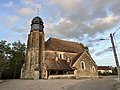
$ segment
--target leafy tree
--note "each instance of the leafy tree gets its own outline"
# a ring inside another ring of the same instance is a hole
[[[10,50],[11,50],[9,42],[8,45],[5,40],[1,40],[3,41],[0,41],[0,79],[2,74],[6,68],[9,68],[9,61],[8,61]]]
[[[20,78],[21,68],[24,62],[25,58],[25,50],[26,48],[24,42],[23,45],[20,41],[16,42],[9,44],[11,43],[7,43],[7,42],[2,40],[0,43],[0,71],[2,74],[2,78],[5,79]]]
[[[117,71],[117,67],[114,67],[112,70],[113,75],[117,75],[118,74]]]
[[[10,64],[12,72],[11,70],[12,73],[13,71],[13,78],[20,78],[21,68],[24,62],[25,58],[25,51],[26,47],[25,49],[25,44],[23,44],[19,41],[17,42],[12,43],[12,54],[11,63]]]

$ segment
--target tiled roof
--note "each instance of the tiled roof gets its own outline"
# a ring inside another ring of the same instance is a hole
[[[45,62],[47,66],[47,70],[64,70],[65,72],[65,70],[69,71],[73,70],[67,62],[66,60],[60,59],[56,61],[55,59],[46,59]]]
[[[82,45],[76,42],[67,41],[54,38],[49,38],[45,44],[45,50],[49,50],[58,51],[65,52],[78,53],[84,52],[84,49]]]
[[[71,66],[74,64],[83,53],[78,53],[73,59],[71,62]]]
[[[98,70],[113,70],[109,67],[111,66],[98,66]]]

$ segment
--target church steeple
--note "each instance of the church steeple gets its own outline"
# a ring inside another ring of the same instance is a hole
[[[46,78],[47,75],[46,74],[45,62],[44,53],[45,48],[44,33],[43,29],[44,27],[42,19],[39,17],[37,16],[33,18],[31,25],[31,30],[29,35],[28,36],[28,40],[26,54],[25,66],[23,66],[23,69],[21,71],[21,78],[37,79],[42,78],[42,79]]]
[[[39,17],[37,16],[33,18],[31,25],[31,31],[34,30],[41,30],[39,31],[43,32],[44,26],[42,19]]]

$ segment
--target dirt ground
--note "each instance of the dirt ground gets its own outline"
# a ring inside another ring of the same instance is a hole
[[[115,80],[113,80],[117,77],[105,77],[101,79],[77,79],[79,80],[73,79],[58,79],[42,80],[5,80],[4,82],[0,83],[0,90],[113,90],[113,85],[114,87]]]
[[[79,82],[83,83],[81,82],[87,81],[87,79],[85,80],[79,80],[71,79],[73,80],[65,79],[60,80],[62,79],[55,79],[53,80],[7,80],[1,84],[0,85],[0,90],[67,90],[68,87],[77,83]]]

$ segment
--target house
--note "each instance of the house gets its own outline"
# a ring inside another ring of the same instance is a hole
[[[21,71],[21,78],[24,79],[45,79],[49,78],[53,76],[61,77],[66,76],[68,77],[72,75],[73,76],[76,78],[85,77],[95,77],[98,75],[97,66],[95,62],[92,58],[89,52],[87,47],[80,43],[68,41],[50,37],[45,43],[44,37],[45,35],[44,31],[44,27],[43,22],[41,18],[37,16],[38,17],[33,18],[31,26],[31,30],[29,35],[28,36],[27,48],[26,53],[26,58],[25,63],[22,68]]]
[[[98,66],[98,70],[99,74],[104,74],[113,73],[112,70],[112,66]]]

